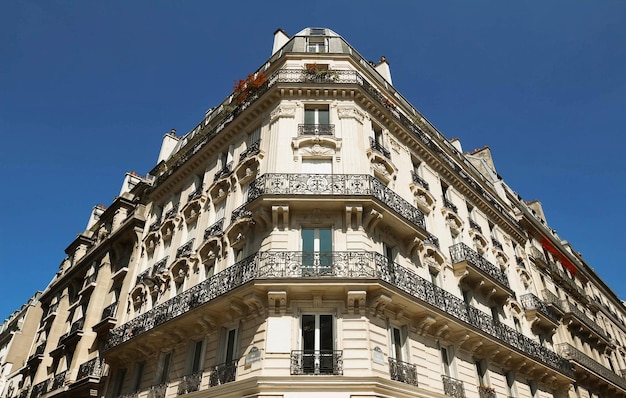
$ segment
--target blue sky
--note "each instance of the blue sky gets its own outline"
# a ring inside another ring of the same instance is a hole
[[[64,250],[85,227],[93,205],[111,203],[127,170],[145,174],[155,165],[163,134],[175,127],[180,135],[195,127],[207,110],[232,92],[233,82],[258,68],[270,56],[274,30],[281,28],[291,35],[308,26],[328,27],[344,37],[366,58],[377,61],[384,54],[390,63],[394,86],[448,138],[459,137],[465,150],[490,145],[499,174],[524,198],[542,200],[549,223],[584,256],[620,297],[626,299],[621,232],[626,224],[625,197],[626,97],[626,2],[542,1],[520,2],[486,1],[326,1],[222,2],[194,1],[5,1],[0,3],[0,126],[3,154],[0,165],[2,182],[0,234],[0,320],[7,316],[50,281],[64,257]]]

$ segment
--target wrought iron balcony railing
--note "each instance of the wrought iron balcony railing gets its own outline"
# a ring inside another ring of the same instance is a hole
[[[414,171],[411,171],[412,181],[417,184],[423,187],[424,189],[429,190],[429,186],[428,182],[427,182]]]
[[[494,247],[502,251],[504,250],[501,242],[494,238],[492,238],[492,243],[493,247]]]
[[[187,201],[190,202],[202,196],[202,186],[201,186],[197,188],[192,192],[188,195]]]
[[[335,124],[298,124],[298,135],[334,135],[335,128]]]
[[[520,299],[521,303],[525,310],[536,310],[554,322],[558,323],[559,318],[557,314],[540,299],[532,293],[521,295]]]
[[[238,363],[236,359],[235,361],[229,362],[214,366],[211,370],[209,381],[209,386],[211,387],[235,381]]]
[[[84,288],[93,283],[96,283],[97,275],[97,273],[93,273],[91,274],[85,278],[84,282],[83,287]]]
[[[623,389],[626,390],[626,380],[601,364],[577,349],[568,343],[557,344],[556,348],[560,355],[577,363],[587,369],[593,372]]]
[[[177,395],[181,395],[196,391],[198,391],[200,387],[203,372],[202,371],[187,375],[182,378],[178,386]]]
[[[167,211],[164,217],[165,221],[166,220],[173,217],[177,214],[178,214],[179,204],[180,203],[176,203],[171,209]]]
[[[231,216],[231,222],[235,222],[237,219],[242,218],[247,218],[252,217],[252,212],[246,209],[248,202],[247,202],[232,211]]]
[[[458,398],[466,398],[463,382],[461,381],[445,375],[442,375],[442,378],[444,390],[444,394],[451,397]]]
[[[390,378],[393,380],[398,381],[412,385],[417,386],[418,384],[417,373],[417,369],[416,365],[401,361],[393,358],[389,358],[389,366]]]
[[[117,308],[118,304],[119,303],[115,302],[104,308],[101,319],[104,320],[110,318],[115,318]]]
[[[482,234],[482,229],[480,225],[474,220],[470,218],[469,217],[469,222],[470,228],[471,228],[476,231]]]
[[[149,269],[151,275],[155,275],[166,272],[168,268],[167,265],[168,260],[169,256],[166,256],[160,260],[153,265],[151,269]]]
[[[233,162],[231,161],[225,165],[218,171],[216,173],[214,177],[214,181],[216,181],[225,176],[229,175],[232,171]]]
[[[70,329],[69,331],[60,337],[59,342],[61,344],[82,332],[84,324],[85,319],[82,317],[71,324]]]
[[[67,370],[62,372],[55,375],[52,379],[52,381],[50,385],[49,391],[53,391],[63,387],[65,384],[67,377],[68,372]]]
[[[496,393],[494,388],[493,387],[485,386],[478,386],[479,398],[496,398]]]
[[[590,329],[603,338],[608,341],[609,339],[604,330],[597,324],[598,323],[587,316],[587,315],[570,302],[566,300],[562,300],[561,303],[564,313],[570,313]]]
[[[222,218],[207,228],[204,233],[204,239],[205,241],[212,237],[217,236],[221,236],[223,233],[223,225],[224,219]]]
[[[389,150],[387,149],[381,144],[374,139],[374,138],[370,137],[370,146],[373,150],[378,152],[388,159],[391,159],[391,155]]]
[[[457,206],[452,203],[449,199],[444,196],[443,197],[443,206],[451,210],[455,213],[458,213],[458,210]]]
[[[218,273],[130,321],[110,331],[104,349],[109,350],[193,309],[254,280],[281,279],[293,279],[301,282],[333,278],[378,280],[396,287],[420,302],[433,307],[480,333],[485,333],[532,358],[568,376],[573,375],[569,362],[555,353],[503,323],[495,323],[492,316],[466,304],[462,299],[433,284],[410,270],[398,264],[390,263],[387,258],[379,253],[360,251],[319,253],[315,258],[304,252],[268,251],[254,254]]]
[[[42,355],[43,356],[46,344],[45,340],[37,346],[34,353],[29,356],[28,361],[29,362],[35,360],[33,359],[41,360]]]
[[[303,195],[358,196],[372,196],[409,222],[425,230],[425,224],[423,212],[394,192],[379,180],[371,175],[353,174],[277,174],[272,173],[263,175],[251,183],[248,195],[249,202],[263,195]]]
[[[43,318],[45,318],[53,314],[56,314],[57,310],[58,310],[59,302],[57,302],[55,303],[50,305],[46,313],[46,316]]]
[[[465,261],[471,264],[487,276],[495,280],[499,283],[503,285],[508,289],[511,289],[506,274],[475,251],[463,243],[459,243],[450,247],[450,251],[452,263],[454,264]]]
[[[157,231],[160,228],[162,220],[160,218],[156,220],[151,224],[150,224],[149,228],[149,232]]]
[[[548,303],[555,307],[561,311],[563,311],[563,309],[561,303],[561,299],[559,298],[553,293],[547,289],[543,289],[545,290],[542,290],[542,294],[546,303]]]
[[[291,362],[290,371],[292,375],[343,375],[343,350],[295,350],[291,352]]]
[[[258,140],[252,144],[245,150],[240,154],[239,161],[241,162],[247,158],[255,155],[259,153],[260,151],[260,141]]]
[[[168,385],[168,383],[162,383],[155,385],[151,386],[149,391],[148,392],[148,398],[165,398]]]
[[[184,244],[177,249],[176,254],[176,258],[184,257],[185,256],[189,256],[192,252],[193,247],[194,239],[192,238]]]
[[[424,243],[428,243],[433,245],[438,248],[440,247],[439,243],[439,239],[433,235],[430,235],[424,239]]]
[[[31,393],[30,397],[33,398],[38,398],[45,394],[49,391],[49,387],[51,383],[52,379],[47,379],[43,381],[34,385],[31,391]]]
[[[103,365],[103,361],[100,357],[96,357],[80,365],[79,368],[76,381],[80,381],[81,380],[89,377],[93,377],[98,378],[102,376]]]

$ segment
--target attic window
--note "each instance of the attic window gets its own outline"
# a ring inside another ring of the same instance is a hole
[[[325,29],[323,28],[311,28],[310,31],[310,35],[325,35]]]

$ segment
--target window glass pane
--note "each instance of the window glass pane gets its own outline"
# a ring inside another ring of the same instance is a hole
[[[192,368],[190,372],[195,373],[200,370],[200,363],[202,351],[202,341],[196,341],[194,347],[192,362]]]
[[[333,350],[334,346],[333,325],[333,315],[320,315],[320,350]]]
[[[319,251],[322,252],[331,252],[332,250],[332,230],[330,229],[319,229]]]
[[[227,341],[227,345],[225,362],[228,363],[232,362],[234,357],[235,345],[236,330],[234,329],[233,329],[228,332]]]
[[[304,124],[316,124],[315,121],[315,109],[305,109],[305,115]]]
[[[318,123],[316,124],[328,125],[329,123],[329,111],[326,109],[319,109],[318,112]]]
[[[315,315],[302,315],[302,350],[315,350]]]
[[[392,338],[393,338],[394,352],[395,358],[398,360],[403,360],[402,349],[402,345],[401,334],[399,329],[394,327],[392,330],[393,335]]]

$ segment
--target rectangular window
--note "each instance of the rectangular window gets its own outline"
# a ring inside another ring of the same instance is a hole
[[[119,369],[116,374],[115,383],[113,389],[113,396],[118,398],[121,394],[123,386],[126,373],[126,369]]]
[[[223,201],[215,205],[215,212],[216,216],[215,217],[215,221],[218,221],[224,218],[225,214],[225,201]]]
[[[305,106],[305,112],[304,125],[328,125],[330,121],[329,116],[329,111],[328,104],[324,106]]]
[[[486,379],[486,370],[484,364],[480,361],[475,361],[475,365],[477,377],[479,385],[480,386],[487,386],[488,384],[487,380]]]
[[[144,369],[145,365],[145,362],[138,362],[135,367],[135,372],[132,387],[132,391],[134,392],[138,392],[141,386],[141,383]]]
[[[332,263],[332,230],[329,228],[303,228],[301,232],[302,262],[305,273],[306,272],[320,273],[327,272]]]
[[[314,37],[309,37],[308,40],[308,52],[320,53],[324,53],[327,52],[326,38],[322,36],[316,36]]]
[[[190,374],[194,374],[198,372],[203,369],[204,349],[204,340],[193,341],[190,349],[191,351]]]
[[[452,350],[447,347],[441,347],[440,349],[442,364],[442,371],[444,375],[449,377],[453,377],[452,360],[452,355],[451,351]]]
[[[169,371],[171,359],[171,352],[169,352],[161,355],[157,370],[157,381],[156,379],[157,384],[163,384],[168,381]]]
[[[247,147],[249,147],[256,143],[256,142],[260,141],[261,131],[261,129],[262,128],[258,127],[252,131],[248,136],[247,141]]]
[[[224,355],[224,363],[229,364],[233,362],[236,358],[237,352],[237,329],[235,328],[227,330],[226,335]]]
[[[507,386],[507,391],[508,397],[513,398],[516,396],[515,387],[515,377],[513,373],[514,372],[509,371],[505,374]]]
[[[307,314],[302,316],[301,321],[301,347],[303,351],[303,358],[302,369],[305,374],[333,374],[334,370],[333,363],[334,337],[333,316],[325,314]]]
[[[391,329],[391,338],[392,350],[391,354],[396,360],[406,362],[407,355],[406,354],[406,334],[404,330],[400,328],[392,326]]]

